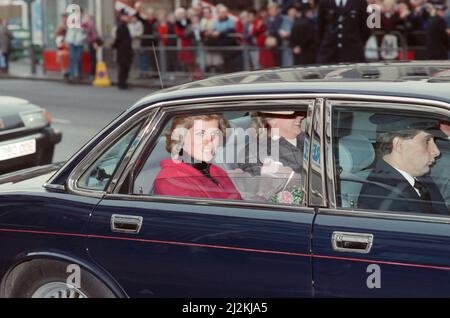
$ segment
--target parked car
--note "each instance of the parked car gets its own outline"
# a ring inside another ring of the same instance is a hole
[[[26,100],[14,97],[0,96],[0,174],[35,166],[48,164],[52,162],[55,145],[59,143],[62,138],[62,134],[51,126],[52,118],[49,112],[40,107],[32,104]]]
[[[400,64],[377,64],[271,70],[225,75],[161,91],[140,100],[104,129],[65,164],[39,167],[4,176],[0,181],[0,260],[0,297],[287,297],[450,297],[450,220],[448,124],[450,120],[449,78],[432,76],[450,67],[450,63]],[[388,160],[381,150],[391,155],[410,157],[403,161],[413,165],[419,160],[423,171],[415,173],[406,166],[402,172],[393,165],[385,184],[372,178],[379,162]],[[433,185],[433,199],[426,199],[423,192],[400,180],[402,174],[411,174],[413,179]],[[410,77],[405,70],[419,68],[427,71]],[[377,191],[366,191],[368,185],[391,194],[377,196]],[[254,132],[262,143],[253,149],[251,142]],[[266,141],[272,144],[270,152],[261,151]],[[392,149],[380,149],[380,142],[388,143]],[[378,207],[366,205],[373,197]],[[396,133],[390,141],[385,140],[390,133]],[[194,146],[203,150],[195,153]]]

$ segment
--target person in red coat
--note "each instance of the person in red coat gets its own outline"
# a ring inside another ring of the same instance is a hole
[[[222,115],[205,115],[201,116],[193,116],[176,118],[173,122],[170,130],[167,135],[167,151],[172,154],[172,158],[163,160],[160,165],[162,169],[155,179],[154,186],[154,194],[166,196],[187,197],[218,199],[238,200],[242,200],[242,197],[225,171],[211,162],[215,157],[218,146],[227,126],[226,122]]]
[[[181,64],[185,67],[188,72],[192,72],[194,67],[195,59],[193,50],[188,48],[193,47],[193,40],[194,36],[191,27],[191,21],[187,18],[185,8],[178,8],[175,12],[176,23],[174,29],[180,43],[181,49],[178,53],[178,59]]]
[[[267,26],[265,21],[267,17],[266,11],[261,11],[258,18],[255,19],[253,23],[253,35],[256,39],[256,45],[260,48],[259,55],[259,63],[262,68],[268,68],[276,66],[275,56],[272,49],[266,46],[266,41],[268,37]]]

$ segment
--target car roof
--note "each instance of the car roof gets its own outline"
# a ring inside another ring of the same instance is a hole
[[[24,99],[10,96],[0,96],[0,107],[4,106],[17,105],[22,105],[29,104],[29,101]]]
[[[146,104],[185,98],[192,98],[248,94],[306,93],[379,95],[430,99],[450,103],[450,61],[413,62],[349,64],[271,69],[256,71],[235,73],[212,77],[208,79],[193,82],[162,90],[141,99],[133,108],[138,108]]]

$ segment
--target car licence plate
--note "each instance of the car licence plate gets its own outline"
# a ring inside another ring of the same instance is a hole
[[[0,146],[0,161],[3,161],[24,156],[28,155],[33,154],[36,152],[36,140],[34,139],[32,140],[31,140],[20,142],[10,144],[2,146]]]

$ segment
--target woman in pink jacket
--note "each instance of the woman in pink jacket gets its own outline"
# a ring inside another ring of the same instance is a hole
[[[216,154],[217,149],[227,126],[226,122],[222,115],[202,115],[200,116],[193,116],[176,118],[173,122],[170,130],[167,135],[167,151],[172,154],[172,158],[164,160],[160,163],[162,169],[155,179],[154,190],[154,195],[219,199],[242,200],[240,193],[237,190],[225,171],[219,167],[211,164]]]

